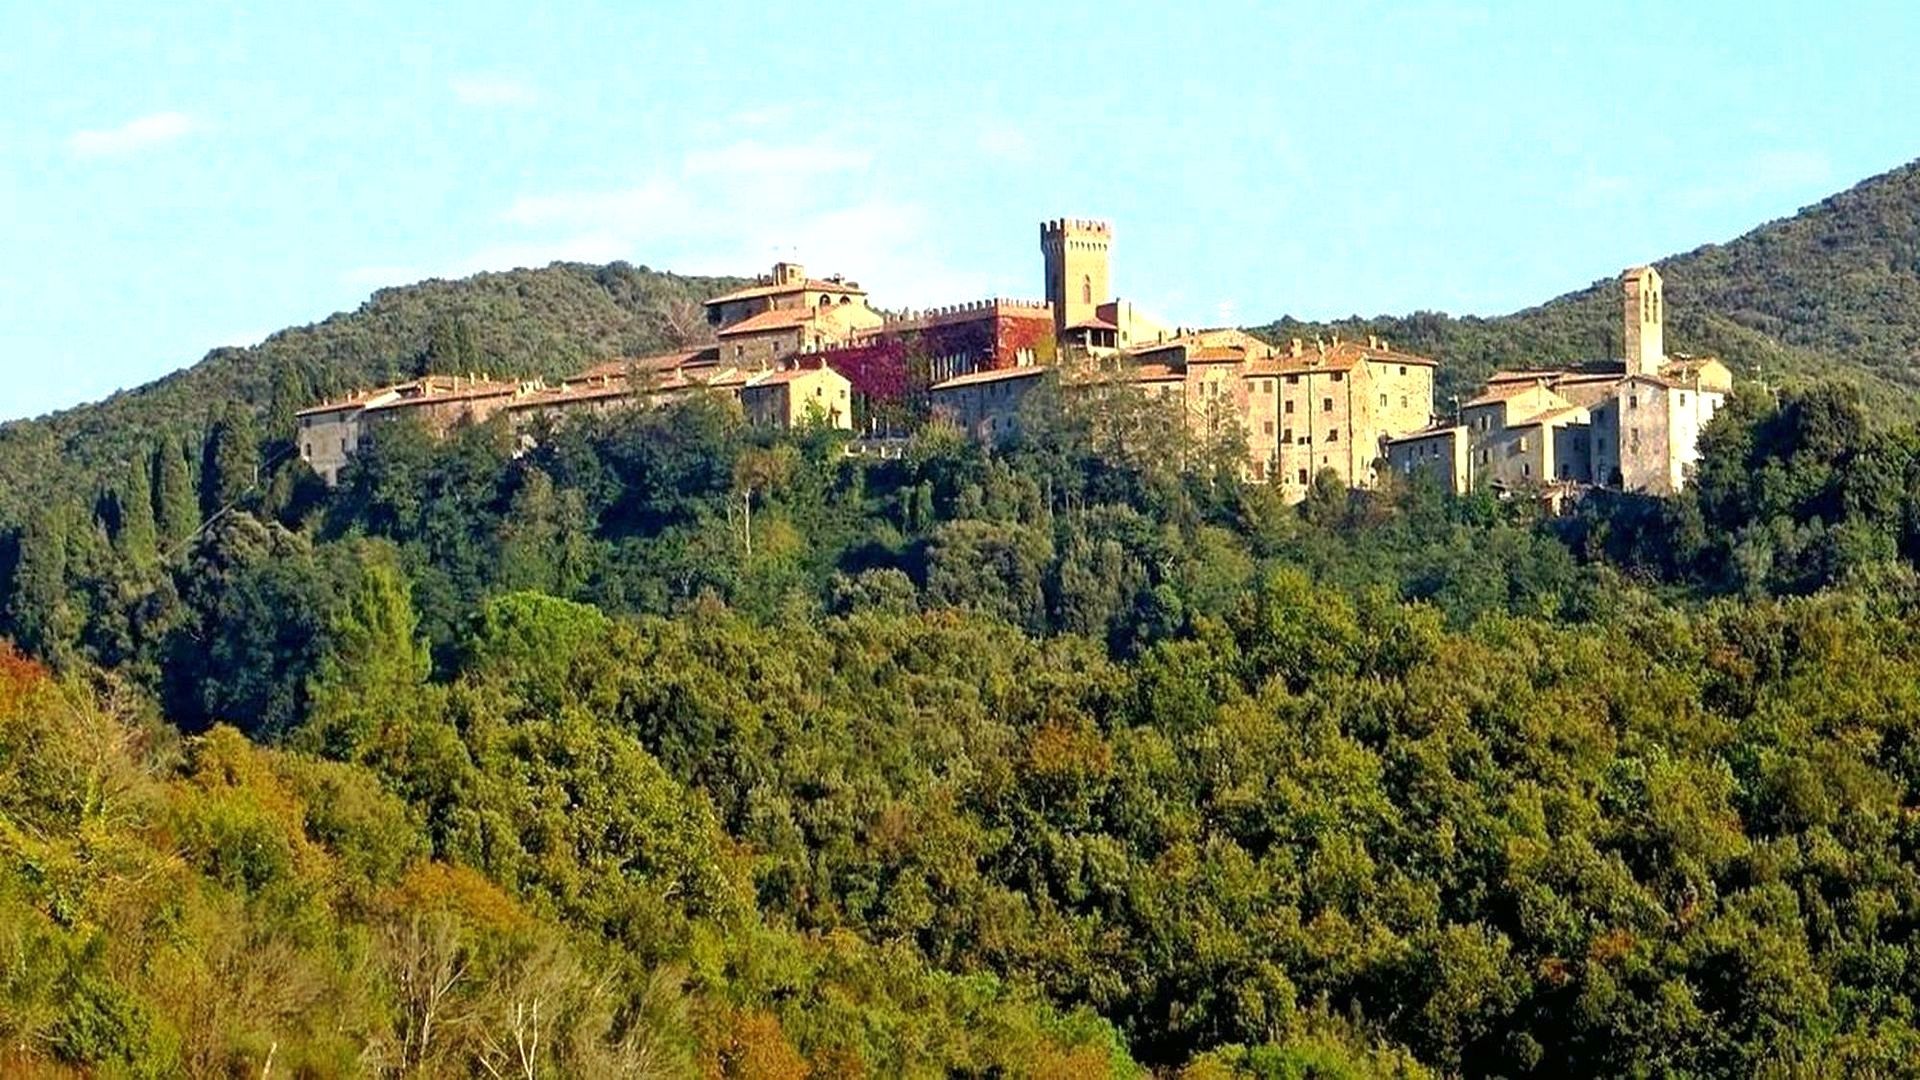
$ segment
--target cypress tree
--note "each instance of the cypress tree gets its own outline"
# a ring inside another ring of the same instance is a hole
[[[210,517],[227,507],[238,503],[255,482],[259,458],[258,434],[252,416],[243,406],[229,405],[212,427],[205,447],[201,483],[201,510],[204,517]]]
[[[152,498],[152,481],[145,461],[137,457],[129,463],[129,472],[120,490],[115,493],[117,511],[113,541],[116,552],[124,559],[137,565],[146,565],[153,561],[158,551],[157,523]]]
[[[163,438],[154,451],[152,507],[161,542],[168,550],[185,541],[198,528],[200,521],[188,460],[183,445],[170,438]]]
[[[63,506],[41,504],[29,516],[19,538],[18,557],[6,610],[8,628],[16,641],[24,650],[49,660],[56,659],[71,636],[72,616],[65,603],[68,554],[68,516]]]

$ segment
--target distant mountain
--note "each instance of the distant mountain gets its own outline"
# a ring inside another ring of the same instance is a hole
[[[708,336],[701,301],[742,283],[736,278],[682,276],[619,263],[603,266],[557,263],[541,269],[486,273],[455,281],[433,280],[379,291],[357,309],[311,325],[280,331],[255,347],[215,349],[197,364],[141,387],[45,417],[0,425],[0,516],[17,520],[19,507],[52,491],[80,495],[124,478],[131,457],[148,454],[159,434],[196,436],[212,414],[233,400],[250,404],[263,416],[283,415],[320,396],[428,372],[558,376],[611,357],[668,349]]]
[[[1920,412],[1920,284],[1920,161],[1871,179],[1785,219],[1766,224],[1728,243],[1709,245],[1659,261],[1669,307],[1668,351],[1719,354],[1745,376],[1777,382],[1838,377],[1860,384],[1869,398],[1903,416]],[[1538,306],[1494,318],[1459,318],[1433,313],[1312,324],[1284,318],[1257,330],[1273,337],[1374,334],[1442,361],[1444,395],[1461,391],[1496,367],[1611,357],[1619,350],[1619,287],[1611,277]]]

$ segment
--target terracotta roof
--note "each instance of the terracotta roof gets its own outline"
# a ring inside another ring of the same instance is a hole
[[[814,367],[789,369],[767,372],[751,378],[745,385],[749,388],[789,384],[808,376],[817,375],[826,369]]]
[[[370,402],[385,395],[398,393],[399,387],[391,386],[371,390],[357,391],[342,398],[326,401],[320,404],[299,410],[295,413],[296,417],[323,414],[363,407]]]
[[[1097,329],[1116,330],[1119,328],[1114,323],[1098,318],[1091,318],[1074,323],[1066,327],[1066,329]]]
[[[1464,425],[1450,424],[1434,425],[1424,429],[1402,435],[1388,437],[1385,441],[1389,443],[1416,441],[1431,438],[1442,435],[1451,435],[1458,437],[1466,432]]]
[[[931,390],[936,391],[962,388],[970,386],[1023,378],[1044,374],[1050,368],[1030,365],[1028,366],[981,371],[954,377],[932,386]]]
[[[1549,409],[1540,413],[1531,415],[1516,423],[1508,426],[1512,428],[1540,426],[1550,421],[1554,421],[1571,414],[1587,411],[1577,406],[1570,405],[1565,407]]]
[[[367,413],[381,412],[514,395],[533,390],[532,385],[507,381],[469,382],[464,386],[459,385],[459,380],[428,380],[420,380],[421,392],[409,394],[403,391],[398,396],[369,403],[365,408]]]
[[[697,362],[704,358],[717,358],[717,350],[710,347],[705,349],[691,350],[633,358],[623,358],[607,361],[593,366],[575,375],[567,377],[564,382],[571,383],[611,377],[624,377],[631,371],[655,372],[671,370]]]
[[[1190,363],[1199,362],[1244,361],[1247,357],[1246,349],[1236,346],[1222,346],[1220,347],[1206,347],[1190,348],[1187,352],[1187,358]]]
[[[783,284],[771,283],[752,286],[708,299],[704,303],[708,306],[753,298],[783,295],[807,291],[836,293],[854,295],[865,295],[865,290],[852,282],[808,279],[803,282]]]
[[[1142,381],[1156,381],[1166,379],[1180,379],[1184,377],[1183,372],[1169,365],[1148,363],[1138,365],[1134,370],[1136,379]]]
[[[779,309],[760,313],[740,322],[719,330],[716,336],[724,338],[743,334],[790,328],[811,323],[817,318],[817,312],[809,307]]]
[[[1532,391],[1538,390],[1557,397],[1544,382],[1534,382],[1520,383],[1516,382],[1486,387],[1481,394],[1462,404],[1463,408],[1504,402],[1521,396]]]
[[[1487,385],[1520,381],[1529,382],[1547,382],[1569,374],[1565,369],[1514,369],[1496,371],[1486,379]]]

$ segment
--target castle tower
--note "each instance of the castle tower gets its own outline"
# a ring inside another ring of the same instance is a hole
[[[1113,231],[1108,223],[1091,220],[1059,219],[1041,224],[1041,243],[1044,257],[1046,298],[1053,307],[1057,335],[1073,325],[1095,318],[1098,306],[1109,300],[1109,253]]]
[[[1628,269],[1622,276],[1624,332],[1623,339],[1626,374],[1656,375],[1665,362],[1663,327],[1664,305],[1662,279],[1652,265]]]

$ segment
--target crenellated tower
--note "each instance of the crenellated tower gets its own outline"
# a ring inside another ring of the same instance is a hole
[[[1622,274],[1624,360],[1627,375],[1657,375],[1666,360],[1663,335],[1664,307],[1662,278],[1651,265],[1628,269]]]
[[[1055,219],[1041,224],[1041,242],[1045,264],[1046,299],[1053,306],[1056,334],[1096,317],[1098,306],[1109,301],[1109,256],[1112,238],[1112,227],[1106,222],[1078,219]]]

